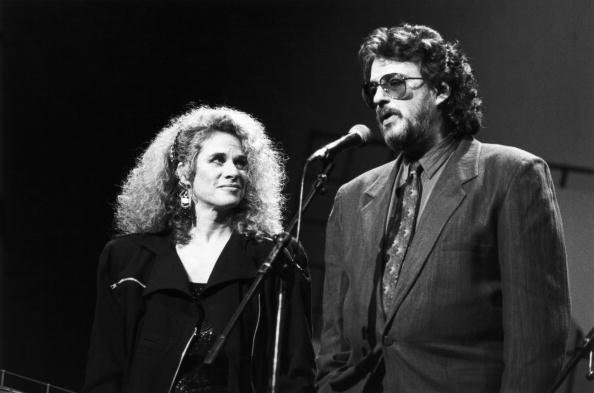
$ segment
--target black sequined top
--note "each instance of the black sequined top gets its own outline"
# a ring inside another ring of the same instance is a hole
[[[211,365],[204,365],[202,362],[208,351],[216,340],[216,336],[211,325],[206,315],[199,327],[197,325],[197,334],[193,337],[189,346],[183,359],[171,393],[227,393],[228,362],[222,351]],[[207,284],[191,283],[190,291],[195,302],[200,303],[201,295],[206,285]]]

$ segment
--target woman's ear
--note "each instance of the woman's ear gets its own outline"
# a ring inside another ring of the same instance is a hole
[[[441,104],[443,102],[448,98],[449,98],[451,91],[450,86],[446,83],[444,82],[443,81],[437,89],[437,93],[435,101],[436,106]]]
[[[187,188],[189,188],[192,186],[187,178],[187,166],[180,162],[177,166],[176,171],[176,176],[178,177],[179,181],[180,184]]]

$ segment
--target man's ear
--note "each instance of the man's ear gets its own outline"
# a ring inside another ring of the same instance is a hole
[[[179,180],[179,183],[188,188],[192,187],[186,175],[187,173],[187,166],[180,162],[177,166],[176,170],[176,174]]]
[[[435,99],[435,103],[437,107],[439,105],[443,102],[448,98],[449,98],[451,91],[450,87],[447,83],[443,82],[442,82],[438,88],[436,90],[437,94]]]

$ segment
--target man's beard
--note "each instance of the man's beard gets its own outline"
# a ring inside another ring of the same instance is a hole
[[[384,139],[389,148],[396,152],[402,152],[408,159],[415,160],[419,158],[432,147],[436,138],[435,132],[433,129],[433,119],[435,115],[435,109],[429,103],[425,102],[417,115],[414,119],[403,119],[399,120],[404,123],[400,132],[390,132],[384,133]]]

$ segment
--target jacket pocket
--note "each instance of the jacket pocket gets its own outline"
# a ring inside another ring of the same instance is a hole
[[[155,334],[145,334],[140,337],[137,344],[137,349],[140,350],[156,351],[161,352],[167,351],[170,347],[172,343],[170,338]]]

